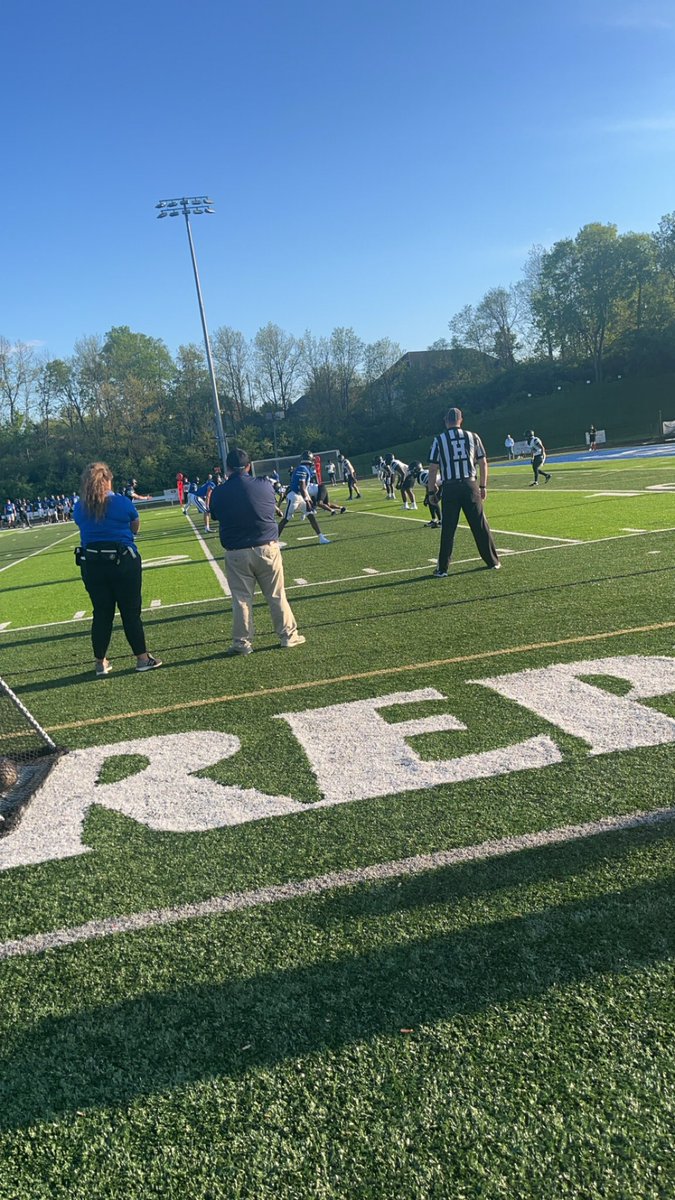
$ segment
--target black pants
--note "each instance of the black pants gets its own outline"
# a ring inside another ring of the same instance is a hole
[[[464,513],[483,561],[491,567],[500,562],[489,525],[485,517],[479,487],[475,480],[445,482],[442,486],[442,517],[441,538],[438,561],[438,571],[447,571],[453,549],[455,534],[461,511]]]
[[[349,493],[349,499],[353,499],[353,493],[356,493],[356,497],[361,497],[354,477],[352,474],[348,474],[346,480],[348,485]]]
[[[91,637],[95,659],[104,659],[109,647],[116,605],[119,609],[125,634],[132,651],[137,656],[146,653],[146,641],[141,617],[142,573],[140,555],[123,554],[118,564],[111,558],[90,556],[81,566],[82,577],[93,606]]]
[[[538,478],[540,473],[548,479],[550,475],[543,468],[545,457],[541,455],[535,455],[532,460],[532,465],[534,476],[534,481],[538,483]]]

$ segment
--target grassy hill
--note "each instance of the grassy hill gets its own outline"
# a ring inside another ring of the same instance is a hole
[[[517,439],[531,429],[535,429],[549,450],[584,446],[584,434],[591,423],[607,431],[608,443],[652,440],[660,435],[659,412],[664,419],[675,419],[675,372],[660,375],[617,378],[598,384],[565,384],[561,391],[521,399],[489,409],[473,412],[469,404],[464,406],[465,425],[481,434],[490,458],[501,457],[504,452],[504,439],[509,432]],[[369,475],[371,461],[375,455],[395,449],[406,460],[427,458],[431,439],[437,430],[430,429],[429,434],[410,443],[377,447],[352,459],[357,470]],[[441,405],[438,415],[438,429],[442,428],[443,410]]]

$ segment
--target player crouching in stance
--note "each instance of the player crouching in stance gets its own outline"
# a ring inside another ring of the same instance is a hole
[[[384,459],[384,464],[382,474],[383,483],[386,493],[386,500],[395,500],[395,490],[394,486],[395,474],[393,467],[394,455],[388,452]]]
[[[308,485],[308,492],[316,507],[324,510],[332,515],[344,515],[347,511],[346,506],[339,506],[330,502],[326,484],[315,482]]]
[[[404,501],[403,505],[404,509],[417,510],[417,506],[414,493],[414,487],[422,468],[422,463],[417,461],[410,464],[406,473],[401,482],[401,493]]]
[[[311,452],[306,452],[303,456],[301,462],[293,471],[288,491],[286,497],[286,505],[284,515],[279,525],[278,533],[281,534],[287,523],[294,515],[297,510],[306,515],[321,544],[328,544],[330,540],[322,533],[314,512],[314,503],[309,492],[309,486],[312,481],[314,456]]]
[[[416,480],[426,489],[423,501],[424,506],[429,509],[430,520],[424,524],[426,528],[441,528],[441,510],[440,505],[441,495],[441,491],[438,487],[430,491],[428,487],[429,473],[427,469],[422,468],[421,464],[416,464],[419,468],[416,472]]]

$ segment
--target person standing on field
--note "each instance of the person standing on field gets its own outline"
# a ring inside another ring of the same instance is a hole
[[[136,671],[143,672],[162,666],[161,661],[148,653],[141,616],[142,598],[142,577],[141,558],[135,543],[140,524],[139,514],[128,496],[113,492],[113,474],[105,462],[94,462],[85,468],[81,478],[80,496],[74,505],[73,518],[80,530],[81,545],[76,549],[76,560],[79,564],[84,585],[92,602],[93,612],[91,635],[97,679],[107,676],[112,668],[107,656],[116,606],[119,610],[126,638],[136,658]]]
[[[430,449],[427,488],[429,494],[434,493],[440,479],[442,513],[441,538],[437,568],[434,573],[435,578],[447,578],[460,512],[464,513],[483,561],[489,569],[500,569],[501,565],[491,531],[483,510],[483,505],[487,492],[488,467],[486,454],[480,437],[476,434],[462,429],[463,415],[460,409],[452,406],[445,415],[445,430],[435,438]]]
[[[508,460],[513,460],[515,456],[514,451],[515,442],[513,438],[509,433],[504,442]]]
[[[361,494],[357,485],[357,477],[353,466],[348,458],[343,457],[343,464],[344,478],[349,490],[349,495],[348,499],[352,500],[355,494],[357,499],[361,499]]]
[[[538,486],[539,482],[539,475],[542,474],[547,484],[552,477],[550,473],[543,470],[543,465],[546,460],[546,451],[542,441],[535,435],[534,431],[530,431],[528,438],[528,443],[532,456],[532,466],[534,474],[534,480],[529,486]]]
[[[275,515],[275,494],[271,483],[265,478],[257,479],[251,475],[250,459],[246,451],[240,448],[232,448],[226,458],[227,479],[212,492],[211,515],[219,524],[220,540],[225,552],[225,571],[232,595],[233,617],[232,645],[225,651],[226,658],[251,654],[254,633],[253,612],[253,594],[257,583],[269,606],[275,631],[283,648],[292,648],[303,644],[306,638],[298,633],[297,624],[285,594],[283,567]]]

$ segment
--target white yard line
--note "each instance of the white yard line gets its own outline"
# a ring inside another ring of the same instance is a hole
[[[212,897],[204,901],[104,918],[48,932],[34,934],[0,943],[0,960],[33,955],[120,934],[126,934],[160,926],[166,926],[319,895],[334,890],[414,876],[464,863],[491,859],[550,846],[560,846],[591,837],[653,825],[675,817],[674,807],[650,811],[641,811],[622,816],[611,816],[584,824],[559,827],[534,833],[489,840],[477,844],[326,874],[297,881]]]
[[[584,539],[577,539],[558,537],[550,535],[541,535],[537,533],[526,533],[517,531],[501,529],[495,527],[491,525],[490,527],[492,532],[502,535],[506,535],[561,543],[578,544],[582,543]],[[457,526],[460,528],[464,528],[468,529],[468,526]]]
[[[26,561],[31,558],[38,555],[71,538],[78,536],[79,532],[77,529],[67,535],[22,557],[4,566],[0,567],[0,572],[3,572]]]
[[[216,560],[209,546],[199,532],[189,515],[187,519],[193,530],[207,560],[212,569],[225,596],[231,597],[231,592],[224,572]]]
[[[513,558],[529,554],[554,551],[561,551],[581,546],[588,546],[611,541],[671,532],[675,532],[675,526],[639,533],[623,533],[600,538],[575,541],[564,541],[551,545],[546,545],[517,550],[499,550]],[[349,582],[363,581],[363,573],[357,575],[313,581],[298,581],[286,585],[286,591],[295,590],[300,587],[317,587],[343,584]],[[378,577],[383,578],[400,574],[411,574],[421,571],[428,571],[429,565],[437,562],[437,558],[429,558],[425,564],[418,566],[410,566],[378,572]],[[201,599],[171,603],[162,606],[162,611],[182,607],[189,607],[219,602],[222,598],[218,596]],[[13,628],[9,632],[13,633],[30,631],[74,623],[74,618]],[[482,561],[477,554],[469,558],[452,560],[451,567]],[[467,527],[458,527],[469,532]],[[143,611],[150,611],[147,606]],[[0,633],[4,632],[0,625]]]

